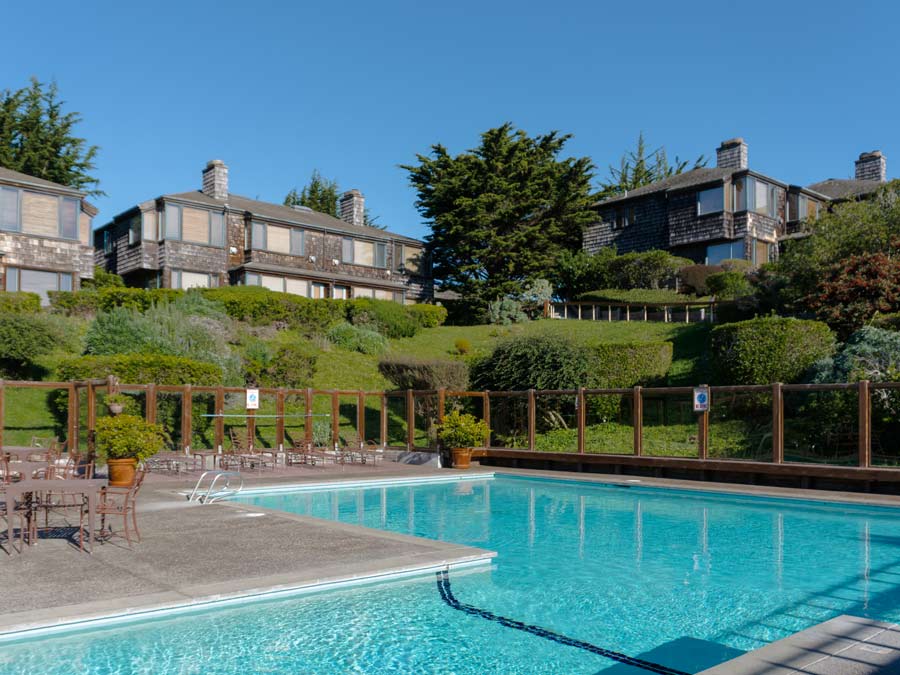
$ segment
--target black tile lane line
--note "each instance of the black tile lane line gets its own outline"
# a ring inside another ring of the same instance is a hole
[[[494,614],[486,610],[462,603],[453,595],[448,572],[444,570],[436,573],[438,590],[443,601],[452,608],[473,616],[477,616],[500,624],[508,628],[512,628],[568,646],[575,647],[610,659],[631,666],[662,675],[691,675],[688,673],[607,649],[557,633],[553,631]]]

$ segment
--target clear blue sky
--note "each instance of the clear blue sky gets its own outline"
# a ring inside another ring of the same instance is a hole
[[[801,185],[829,177],[850,177],[858,152],[879,149],[887,154],[889,176],[900,176],[900,5],[893,2],[656,2],[555,1],[538,3],[457,0],[453,2],[308,2],[160,0],[141,2],[5,2],[0,50],[0,89],[24,86],[29,76],[56,80],[70,108],[83,113],[82,135],[101,147],[97,170],[108,197],[99,199],[99,223],[140,201],[160,194],[200,188],[200,171],[209,158],[223,158],[230,167],[232,192],[279,202],[291,187],[303,185],[313,169],[365,193],[370,210],[393,230],[418,237],[427,233],[413,204],[415,196],[399,167],[439,141],[455,152],[475,146],[479,132],[508,120],[533,134],[555,129],[574,134],[569,153],[591,156],[603,174],[644,130],[651,145],[664,144],[672,156],[712,155],[720,140],[740,135],[748,141],[752,168]]]

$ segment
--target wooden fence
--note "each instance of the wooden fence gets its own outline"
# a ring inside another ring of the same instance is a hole
[[[551,302],[547,301],[544,307],[544,318],[598,321],[644,321],[682,323],[715,322],[716,306],[715,301],[674,303],[629,303],[594,301],[581,301]]]
[[[900,476],[900,383],[876,383],[736,386],[708,387],[710,404],[706,412],[693,412],[693,387],[505,391],[379,391],[260,388],[261,409],[244,409],[245,388],[217,386],[122,384],[112,379],[80,382],[42,382],[0,381],[0,445],[10,431],[7,398],[18,389],[54,390],[64,396],[57,399],[58,429],[74,448],[93,448],[93,431],[98,416],[107,414],[104,397],[116,391],[131,396],[141,416],[165,425],[177,450],[227,448],[226,429],[236,428],[263,446],[281,449],[302,442],[350,444],[370,441],[401,450],[436,451],[435,428],[449,409],[463,409],[487,421],[490,432],[479,455],[497,458],[557,458],[561,461],[722,468],[794,466],[813,473],[815,464],[839,469],[876,470]]]

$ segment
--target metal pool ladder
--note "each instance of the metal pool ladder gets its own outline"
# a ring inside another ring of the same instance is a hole
[[[208,504],[237,495],[243,489],[243,480],[240,473],[232,471],[211,470],[205,472],[201,475],[187,501],[203,504]],[[204,489],[203,484],[208,475],[210,479]],[[232,479],[237,478],[237,485],[232,485]],[[220,479],[224,480],[220,483]]]

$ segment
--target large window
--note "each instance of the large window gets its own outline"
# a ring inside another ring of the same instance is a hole
[[[61,198],[59,206],[59,236],[68,239],[78,239],[78,220],[80,208],[80,202],[78,199],[66,198]]]
[[[702,215],[722,212],[724,209],[724,188],[721,186],[714,188],[697,192],[697,214]]]
[[[48,291],[73,291],[73,275],[70,273],[25,269],[13,267],[7,267],[6,274],[6,291],[21,291],[37,293],[41,298],[42,304],[48,304]]]
[[[335,285],[333,288],[333,293],[332,297],[335,299],[349,299],[350,287],[341,285]]]
[[[305,255],[305,240],[304,231],[293,227],[290,234],[290,254],[300,256]]]
[[[15,189],[5,188],[0,188],[0,229],[5,230],[17,231],[21,229],[20,216],[20,206],[19,191]]]
[[[223,213],[210,212],[209,217],[209,245],[217,247],[224,247],[225,243],[225,222]]]
[[[387,268],[386,253],[386,244],[382,243],[376,243],[374,253],[374,266],[378,268]]]
[[[773,218],[777,217],[777,208],[779,189],[775,186],[750,176],[745,179],[745,186],[739,192],[737,188],[738,182],[736,182],[735,196],[735,210],[749,210]]]
[[[172,280],[171,287],[178,289],[203,288],[212,287],[216,285],[213,275],[206,273],[181,270],[171,270]]]
[[[612,225],[613,229],[623,229],[631,225],[635,224],[635,210],[633,206],[616,209],[612,217]]]
[[[798,210],[799,220],[814,220],[818,215],[818,203],[805,195],[801,194],[798,197]]]
[[[264,223],[257,221],[252,221],[251,226],[251,237],[250,248],[257,250],[266,250],[267,244],[267,229]]]
[[[180,240],[182,228],[181,208],[173,204],[166,204],[165,208],[163,225],[161,234],[161,238],[172,240]]]
[[[141,227],[142,219],[140,213],[139,215],[134,216],[129,223],[128,236],[128,241],[129,245],[134,245],[140,243],[141,237]]]
[[[706,260],[706,265],[716,265],[720,263],[724,260],[733,259],[744,259],[744,249],[743,240],[735,240],[737,241],[726,242],[719,244],[711,245],[707,247]]]
[[[354,263],[354,243],[353,239],[347,238],[342,239],[342,257],[341,259],[343,263]]]

